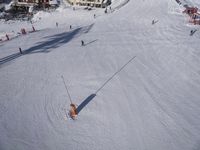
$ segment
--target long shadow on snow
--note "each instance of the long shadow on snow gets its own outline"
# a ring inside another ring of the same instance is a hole
[[[85,46],[93,43],[99,40],[97,39],[92,41],[91,41],[85,44]]]
[[[79,114],[82,109],[96,96],[96,94],[92,94],[86,98],[77,108],[77,114]]]
[[[35,46],[30,48],[25,51],[25,54],[40,53],[42,53],[40,52],[46,53],[50,52],[50,49],[54,49],[59,47],[62,46],[62,45],[67,43],[74,38],[74,36],[78,34],[80,32],[81,28],[78,28],[73,31],[68,33],[66,32],[54,35],[48,38],[50,39],[47,41],[36,43],[39,44]]]
[[[51,36],[44,37],[48,39],[47,41],[43,41],[35,44],[37,45],[23,51],[23,54],[18,53],[12,54],[3,58],[0,58],[0,67],[6,63],[7,63],[18,58],[19,57],[27,54],[40,53],[47,53],[54,49],[55,48],[59,47],[67,43],[73,39],[74,38],[81,35],[82,34],[88,33],[90,31],[94,24],[91,24],[91,25],[78,28],[70,32],[65,32]]]

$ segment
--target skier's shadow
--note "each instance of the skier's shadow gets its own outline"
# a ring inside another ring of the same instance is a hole
[[[76,110],[77,110],[77,114],[79,114],[82,109],[96,96],[96,94],[92,94],[90,95],[78,106]]]
[[[93,43],[99,40],[97,39],[92,41],[91,41],[85,44],[85,46]]]

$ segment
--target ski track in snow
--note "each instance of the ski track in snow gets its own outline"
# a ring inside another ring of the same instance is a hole
[[[155,0],[142,0],[127,1],[115,0],[112,5],[113,9],[120,7],[119,11],[112,13],[104,14],[104,10],[98,9],[90,11],[84,11],[79,7],[74,11],[69,7],[64,9],[60,8],[56,11],[48,13],[40,12],[35,16],[33,24],[37,32],[18,37],[0,44],[0,130],[0,149],[5,150],[32,150],[39,149],[43,150],[86,149],[116,149],[153,150],[157,149],[168,150],[200,150],[200,99],[199,38],[199,26],[188,25],[182,12],[182,8],[174,1],[163,0],[159,2]],[[98,89],[116,71],[133,56],[136,56],[135,60],[110,81],[80,112],[76,120],[72,120],[66,116],[70,103],[60,76],[65,76],[73,102],[79,105]],[[22,27],[30,28],[32,24],[25,22],[18,22],[6,24],[1,22],[0,27],[2,31],[10,32],[13,30],[17,33]],[[198,29],[194,36],[189,35],[191,29]],[[18,49],[20,45],[25,55],[19,55]],[[191,0],[187,3],[198,5],[198,1]],[[85,42],[86,46],[81,46],[81,40]],[[59,23],[58,27],[55,26],[55,21]],[[93,18],[94,12],[98,18]],[[152,25],[152,19],[157,22]],[[73,29],[68,29],[71,24]]]

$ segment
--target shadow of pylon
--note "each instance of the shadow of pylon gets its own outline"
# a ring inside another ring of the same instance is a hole
[[[76,110],[78,115],[82,109],[96,96],[96,94],[92,94],[90,95],[78,106]]]
[[[130,59],[120,68],[109,78],[106,80],[98,90],[96,90],[96,92],[87,97],[77,108],[76,110],[78,115],[82,109],[91,101],[102,88],[110,81],[121,71],[130,63],[137,57],[135,56],[134,56]]]

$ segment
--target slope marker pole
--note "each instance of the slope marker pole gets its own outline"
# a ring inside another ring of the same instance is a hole
[[[117,71],[107,80],[106,81],[95,93],[96,95],[106,84],[120,72],[134,59],[137,57],[135,56],[133,57],[126,63]]]

